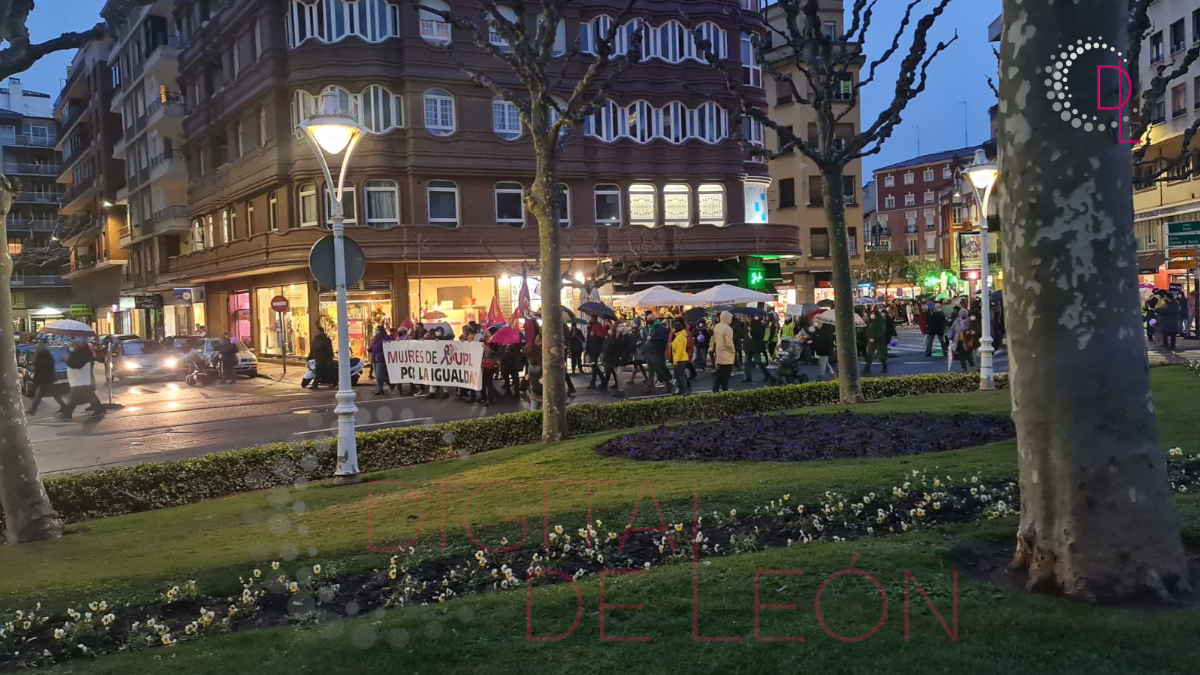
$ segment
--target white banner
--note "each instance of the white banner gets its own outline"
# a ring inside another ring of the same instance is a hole
[[[482,391],[483,343],[445,340],[398,340],[384,342],[384,351],[390,384],[412,383],[431,386],[455,387]]]

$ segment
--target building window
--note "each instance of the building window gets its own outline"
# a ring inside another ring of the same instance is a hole
[[[1183,51],[1186,47],[1186,36],[1185,21],[1181,18],[1170,25],[1171,53],[1174,54]]]
[[[911,185],[915,183],[915,174],[911,171],[907,171],[909,172],[905,172],[903,181],[905,185]]]
[[[452,227],[457,227],[459,223],[458,193],[456,184],[449,181],[429,181],[427,188],[427,206],[429,222],[433,224]]]
[[[791,208],[796,206],[795,199],[795,178],[785,178],[780,181],[780,208]]]
[[[822,35],[828,40],[833,42],[836,38],[836,23],[832,21],[824,21],[822,24]]]
[[[343,213],[343,219],[345,224],[357,224],[356,194],[355,189],[351,186],[343,186],[341,194],[341,198]],[[327,216],[327,220],[332,221],[333,206],[332,197],[333,193],[329,186],[325,186],[323,191],[325,212]]]
[[[336,42],[351,36],[356,36],[368,42],[379,42],[386,39],[399,36],[399,7],[388,0],[305,0],[290,0],[285,18],[289,47],[295,48],[310,38],[327,43]]]
[[[857,256],[859,251],[857,235],[857,228],[849,227],[847,230],[847,234],[848,252],[850,256]]]
[[[267,108],[263,107],[259,109],[258,119],[259,145],[264,147],[268,138]]]
[[[272,232],[278,232],[277,207],[278,200],[276,196],[273,192],[268,199],[268,210],[269,230]]]
[[[493,129],[497,136],[506,140],[514,140],[520,137],[522,132],[519,111],[513,103],[495,98],[492,102],[493,124]]]
[[[748,116],[742,117],[742,135],[743,139],[752,144],[760,147],[764,147],[764,124],[760,121]]]
[[[931,190],[926,190],[923,196],[923,204],[930,204],[934,203],[935,199],[935,193]]]
[[[496,184],[494,194],[496,222],[521,227],[525,225],[523,194],[523,187],[520,183],[510,182]]]
[[[640,143],[646,143],[654,139],[656,135],[655,128],[656,111],[644,100],[631,104],[625,111],[626,136]]]
[[[691,191],[689,186],[685,184],[666,184],[663,189],[664,224],[669,226],[686,227],[691,226]]]
[[[554,212],[557,216],[557,222],[559,226],[565,228],[570,226],[570,206],[569,189],[566,184],[560,183],[556,185],[552,207]]]
[[[1194,109],[1200,110],[1200,76],[1196,76],[1193,81]]]
[[[904,202],[904,206],[912,206],[916,204],[915,194],[911,192],[905,193]]]
[[[830,257],[830,240],[827,228],[813,228],[810,232],[810,257],[817,258],[826,258]]]
[[[1192,29],[1193,43],[1200,43],[1200,9],[1192,11]]]
[[[261,31],[261,26],[262,22],[260,18],[256,18],[254,24],[254,28],[252,32],[253,47],[253,51],[256,61],[260,59],[263,52],[263,47]]]
[[[246,209],[247,217],[247,236],[250,237],[254,235],[255,231],[255,209],[252,204],[248,204]]]
[[[1161,31],[1160,31],[1153,34],[1150,39],[1150,57],[1151,63],[1156,63],[1164,60],[1163,35]]]
[[[848,102],[852,101],[854,97],[854,86],[853,75],[848,73],[841,74],[838,88],[835,92],[833,97],[835,101]]]
[[[618,225],[622,224],[621,205],[621,194],[619,186],[610,184],[602,184],[596,186],[594,193],[595,221],[600,225]]]
[[[918,241],[917,237],[908,237],[906,242],[907,246],[906,252],[908,256],[917,256],[919,252],[918,249]]]
[[[951,167],[947,165],[943,169],[942,176],[943,174],[943,179],[951,179],[953,174]]]
[[[896,207],[896,199],[894,195],[889,194],[885,196],[885,208],[892,209]]]
[[[398,190],[395,182],[386,180],[368,180],[364,188],[365,196],[366,222],[368,226],[398,225]]]
[[[925,209],[924,213],[924,217],[927,229],[933,229],[936,227],[935,223],[936,219],[936,209]]]
[[[723,185],[715,183],[701,184],[698,189],[698,214],[700,223],[722,227],[726,224],[725,215],[725,190]]]
[[[1163,123],[1166,119],[1166,102],[1164,98],[1160,98],[1153,102],[1150,118],[1151,123]]]
[[[810,207],[824,207],[824,180],[822,176],[818,175],[810,175],[808,178],[808,186],[809,196],[807,205]]]
[[[852,205],[857,203],[856,188],[855,182],[856,176],[852,175],[842,175],[842,193],[844,203]]]
[[[215,220],[211,214],[206,217],[206,233],[205,240],[209,248],[215,247],[216,243]]]
[[[425,126],[433,135],[444,136],[452,134],[455,130],[454,99],[450,94],[442,90],[437,89],[426,92],[423,99],[424,107]]]
[[[629,203],[630,209],[629,220],[631,224],[653,227],[657,225],[656,187],[651,184],[635,184],[629,186]]]
[[[490,12],[485,13],[485,17],[489,26],[489,43],[497,47],[502,51],[509,51],[509,46],[499,30],[497,30],[496,25],[499,21],[505,20],[511,23],[517,23],[518,19],[513,9],[503,5],[496,6],[498,17],[491,16]]]
[[[933,182],[935,179],[935,173],[933,168],[929,167],[924,170],[923,175],[923,182]]]
[[[894,174],[887,174],[884,178],[884,187],[890,188],[895,186]]]
[[[426,9],[421,9],[419,13],[420,17],[420,36],[425,40],[436,45],[450,44],[452,37],[452,29],[450,24],[441,16]],[[450,11],[449,6],[441,0],[423,0],[421,5],[446,12]]]
[[[402,97],[379,85],[369,85],[361,95],[361,115],[362,121],[367,130],[376,133],[381,133],[404,126],[403,103]]]
[[[245,147],[244,140],[244,133],[242,121],[238,121],[235,125],[236,140],[237,156],[240,157],[244,154]]]
[[[1187,99],[1187,90],[1186,83],[1174,86],[1171,91],[1172,109],[1172,117],[1178,117],[1187,113],[1187,109],[1186,103]]]
[[[742,33],[741,38],[741,59],[744,85],[758,88],[762,88],[762,69],[752,35]]]
[[[298,197],[300,227],[310,227],[318,225],[318,219],[316,193],[315,184],[308,183],[300,186]]]
[[[911,233],[917,232],[917,220],[918,214],[916,210],[906,211],[906,232]]]
[[[203,250],[205,247],[205,241],[203,220],[198,218],[193,221],[192,226],[192,250],[195,251]]]

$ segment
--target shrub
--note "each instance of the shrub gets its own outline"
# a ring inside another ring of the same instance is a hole
[[[50,478],[44,484],[58,513],[69,522],[182,505],[242,492],[295,483],[299,479],[313,481],[331,477],[337,461],[331,439],[271,444],[176,461],[147,463]],[[838,403],[837,382],[818,382],[745,391],[600,404],[581,404],[568,407],[568,428],[576,435],[680,421],[714,419],[759,412],[769,412]],[[378,430],[357,434],[360,471],[368,473],[539,441],[542,415],[534,410],[425,426]],[[868,379],[862,381],[863,394],[870,399],[938,393],[965,393],[978,389],[978,375],[950,374]]]

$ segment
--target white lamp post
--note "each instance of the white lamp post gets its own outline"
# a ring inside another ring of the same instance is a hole
[[[996,165],[988,161],[982,148],[975,151],[974,163],[966,168],[966,175],[973,188],[980,208],[981,254],[981,318],[982,330],[980,356],[980,390],[988,391],[995,389],[993,361],[994,350],[991,331],[989,273],[989,253],[988,204],[998,173]]]
[[[344,219],[342,193],[345,178],[353,149],[362,135],[362,130],[357,121],[341,108],[335,93],[327,92],[323,100],[321,113],[302,123],[301,127],[320,163],[328,186],[334,185],[325,152],[335,158],[344,152],[335,193],[331,195],[331,210],[330,217],[333,235],[337,305],[337,325],[339,369],[335,413],[338,418],[338,461],[335,476],[343,482],[355,482],[359,473],[356,450],[355,421],[357,410],[355,403],[356,395],[351,387],[344,233]]]

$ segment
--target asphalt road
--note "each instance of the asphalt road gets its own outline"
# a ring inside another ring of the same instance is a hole
[[[297,368],[290,368],[287,378],[281,378],[278,368],[264,365],[262,371],[273,376],[241,381],[234,385],[214,385],[192,388],[180,382],[151,382],[114,386],[113,399],[125,406],[96,423],[86,422],[84,410],[77,411],[74,422],[60,421],[55,415],[56,406],[52,400],[44,400],[37,416],[31,420],[30,431],[42,471],[48,474],[86,470],[111,465],[180,458],[271,442],[333,437],[336,423],[332,390],[313,392],[299,388]],[[521,405],[510,397],[487,407],[454,399],[430,399],[406,396],[375,397],[373,382],[366,380],[357,388],[360,411],[356,425],[361,430],[423,424],[516,411]],[[887,376],[947,372],[945,357],[923,357],[923,338],[916,330],[902,327],[898,346],[893,348]],[[612,401],[611,395],[587,389],[587,376],[574,376],[578,392],[575,402]],[[692,386],[697,393],[710,390],[712,371],[702,372]],[[736,372],[732,380],[733,389],[761,386],[761,374],[755,372],[755,382],[747,386]],[[621,384],[631,397],[645,396],[645,386],[640,378],[633,388],[626,387],[627,377]],[[995,358],[998,373],[1007,369],[1006,355],[1002,352]],[[804,369],[815,380],[816,367]],[[100,398],[108,398],[102,384]]]

